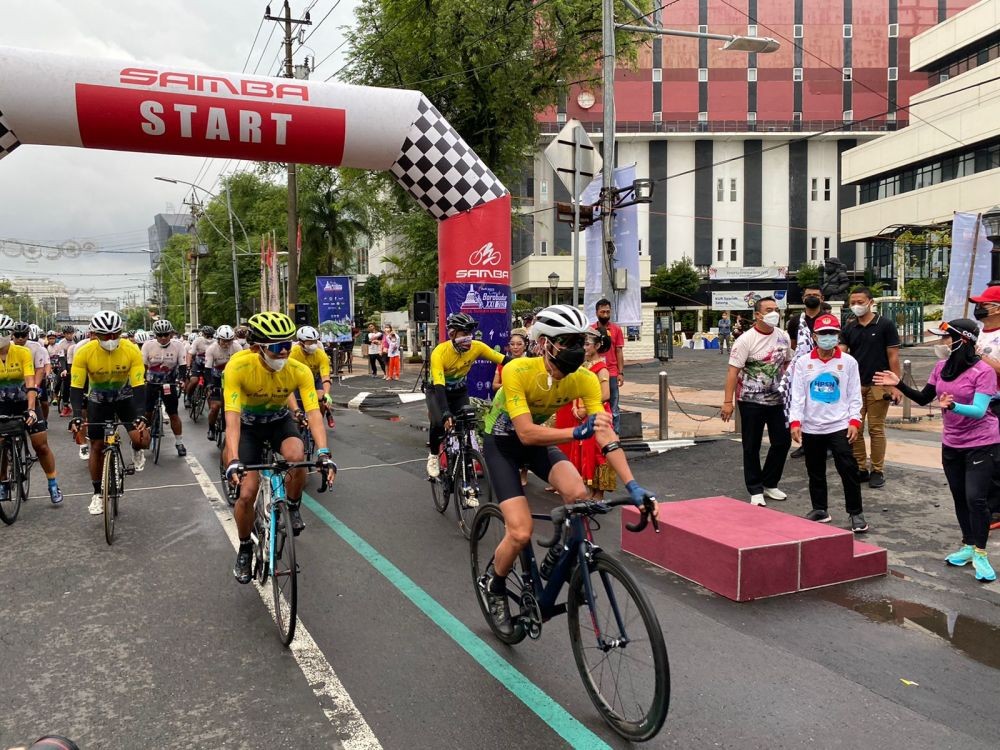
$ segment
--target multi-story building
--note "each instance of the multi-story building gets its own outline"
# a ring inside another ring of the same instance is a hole
[[[11,287],[17,292],[30,297],[41,308],[50,314],[54,314],[56,321],[67,320],[70,314],[70,295],[64,282],[48,279],[21,277],[16,277],[11,280]]]
[[[148,229],[148,233],[150,257],[150,267],[155,268],[159,263],[161,254],[171,236],[175,234],[190,234],[193,230],[191,214],[181,213],[162,213],[154,216],[154,222]]]
[[[843,238],[864,242],[866,263],[885,279],[896,278],[896,241],[904,231],[921,238],[926,228],[948,229],[954,211],[981,212],[1000,222],[1000,114],[1000,0],[983,0],[915,37],[911,43],[910,66],[914,74],[928,77],[932,87],[912,95],[909,125],[874,142],[844,153],[843,180],[859,194],[857,204],[842,211]],[[947,250],[921,242],[919,248],[907,247],[908,265],[917,265],[916,275],[946,275],[948,266]]]
[[[779,52],[764,55],[719,51],[720,41],[651,36],[634,69],[619,69],[616,76],[616,164],[637,163],[637,174],[656,181],[652,204],[640,207],[640,252],[652,270],[686,256],[697,266],[787,267],[791,269],[835,255],[852,268],[863,268],[865,254],[841,230],[841,210],[855,205],[857,189],[842,185],[841,156],[849,150],[912,123],[907,103],[927,86],[927,73],[910,61],[910,39],[971,5],[973,0],[834,0],[825,3],[800,0],[692,0],[667,5],[651,17],[662,26],[684,30],[773,37],[781,43]],[[600,85],[573,85],[564,101],[541,117],[544,136],[525,180],[513,188],[522,216],[514,241],[513,291],[545,298],[549,265],[559,264],[559,289],[571,285],[570,226],[556,223],[552,204],[570,198],[540,153],[568,118],[580,120],[596,143],[601,140],[603,110]],[[878,152],[881,145],[871,144],[867,151]]]

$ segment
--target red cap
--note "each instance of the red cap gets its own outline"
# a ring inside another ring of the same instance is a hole
[[[841,327],[839,319],[835,316],[830,314],[825,314],[818,317],[813,327],[814,332],[826,331],[831,330],[840,331]]]
[[[996,303],[1000,304],[1000,286],[988,286],[982,294],[977,297],[970,297],[969,300],[976,303]]]

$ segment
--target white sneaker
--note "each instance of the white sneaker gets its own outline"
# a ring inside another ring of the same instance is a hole
[[[752,494],[750,500],[751,505],[758,506],[766,506],[766,502],[763,494]]]
[[[133,449],[133,460],[136,473],[137,472],[141,472],[144,468],[146,461],[145,453],[143,449]]]
[[[436,478],[440,475],[440,468],[438,455],[433,454],[429,454],[426,465],[426,470],[429,477]]]
[[[89,445],[85,444],[79,447],[78,455],[81,460],[87,460],[89,457]]]
[[[89,513],[92,515],[99,515],[103,514],[103,500],[101,494],[93,494],[91,503],[88,508]]]
[[[764,495],[769,499],[780,501],[787,500],[787,494],[781,490],[777,488],[764,488]]]

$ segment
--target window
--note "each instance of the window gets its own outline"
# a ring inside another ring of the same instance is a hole
[[[831,178],[824,178],[824,201],[831,201]]]
[[[699,25],[698,28],[698,32],[701,33],[708,33],[708,29],[707,25]]]
[[[734,237],[730,242],[730,261],[737,261],[737,241]]]
[[[708,121],[708,112],[704,111],[698,112],[698,122],[704,123]]]
[[[757,82],[757,68],[747,68],[747,80],[750,82]]]
[[[725,191],[724,186],[724,181],[722,178],[718,178],[717,181],[716,191],[717,195],[717,202],[720,202],[724,201],[724,195]]]
[[[796,68],[793,68],[793,76],[792,81],[803,81],[803,70],[800,66]]]
[[[815,178],[811,178],[811,201],[818,201],[818,180]]]
[[[716,255],[718,261],[724,261],[724,241],[721,237],[717,241],[717,257]]]
[[[548,245],[547,240],[541,240],[539,244],[539,251],[540,255],[544,256],[548,256]]]
[[[886,116],[886,120],[891,123],[895,123],[897,119],[897,113],[895,112],[889,112]]]
[[[898,67],[888,67],[888,81],[894,81],[898,80]]]
[[[843,24],[843,38],[852,38],[853,34],[853,29],[852,24]]]
[[[662,68],[652,68],[652,82],[662,82]]]
[[[757,116],[757,112],[747,112],[747,119],[748,123],[752,124],[756,123]]]
[[[708,68],[698,68],[698,82],[708,82]]]
[[[817,238],[813,236],[810,240],[810,260],[813,261],[817,260]]]
[[[662,122],[662,112],[657,111],[652,113],[652,116],[653,122]]]
[[[843,110],[843,122],[853,122],[854,116],[853,110]]]
[[[548,202],[549,193],[547,180],[541,180],[539,184],[539,194],[540,202],[544,204]]]
[[[803,38],[803,25],[799,24],[795,24],[793,27],[793,38]]]
[[[888,25],[888,38],[897,38],[899,35],[899,23],[893,23]]]
[[[737,180],[734,178],[730,178],[730,202],[736,202],[737,198]]]
[[[756,24],[749,24],[747,28],[747,36],[756,37],[758,34],[758,28]]]
[[[824,240],[824,256],[823,254],[824,259],[828,259],[830,257],[831,247],[831,242],[830,237],[825,237]]]
[[[556,118],[556,122],[563,125],[566,121],[566,112],[557,112]]]
[[[794,112],[793,113],[793,122],[797,123],[801,123],[802,119],[802,112],[798,111]]]
[[[939,83],[942,83],[948,80],[949,80],[950,77],[948,73],[943,73],[939,74]]]
[[[842,77],[843,81],[847,82],[852,80],[853,76],[853,72],[852,68],[844,68],[843,70]]]

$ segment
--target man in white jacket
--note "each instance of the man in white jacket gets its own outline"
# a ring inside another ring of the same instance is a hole
[[[834,315],[824,314],[817,319],[813,328],[815,347],[809,355],[796,364],[796,377],[792,379],[792,396],[789,414],[792,439],[804,447],[812,510],[806,515],[806,519],[829,524],[826,458],[828,449],[832,452],[835,466],[843,483],[847,513],[850,517],[851,529],[856,533],[866,532],[869,528],[863,514],[859,475],[857,465],[853,458],[852,445],[858,436],[862,403],[860,378],[857,361],[839,349],[840,322]]]

